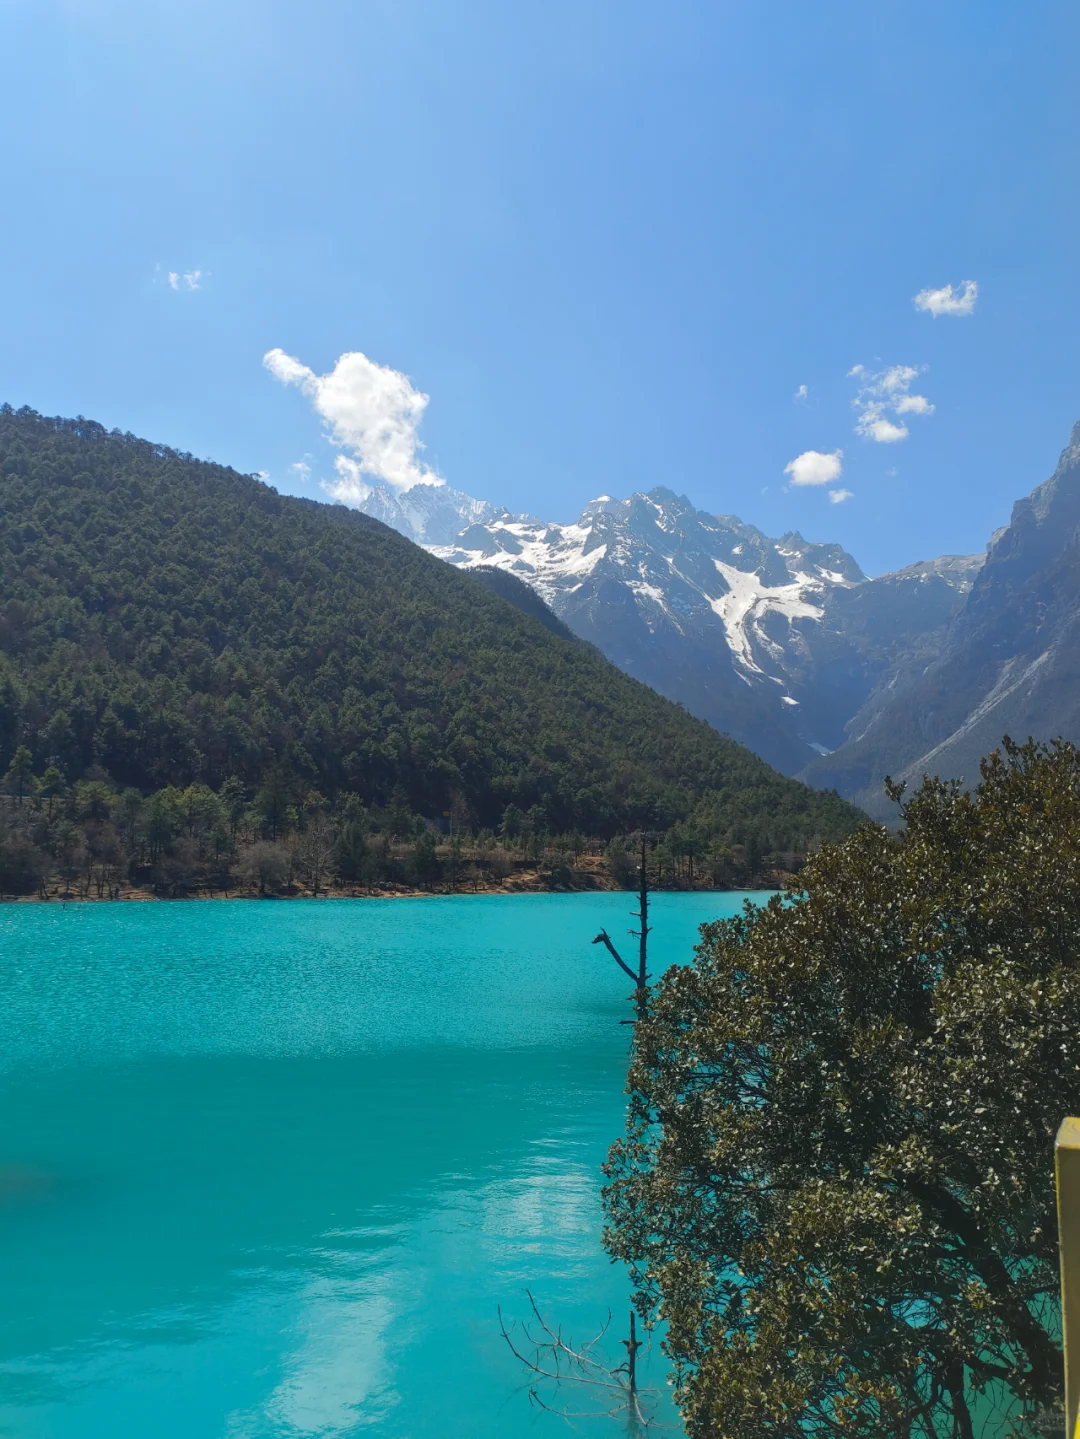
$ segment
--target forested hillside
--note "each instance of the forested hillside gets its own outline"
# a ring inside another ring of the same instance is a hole
[[[564,637],[366,515],[282,496],[253,478],[79,419],[68,421],[0,408],[0,773],[24,746],[36,777],[52,766],[69,784],[88,774],[145,792],[172,786],[240,784],[249,796],[272,775],[281,793],[317,791],[331,801],[347,794],[364,806],[406,805],[413,813],[437,819],[453,807],[474,827],[501,825],[508,805],[551,833],[576,831],[606,837],[644,825],[664,829],[684,820],[741,838],[763,830],[789,849],[848,831],[860,817],[846,802],[781,777],[747,751],[617,670],[588,645]]]

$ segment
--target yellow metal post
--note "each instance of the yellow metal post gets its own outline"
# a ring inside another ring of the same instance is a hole
[[[1057,1135],[1055,1147],[1062,1299],[1063,1348],[1065,1359],[1065,1439],[1080,1435],[1078,1412],[1080,1405],[1080,1119],[1069,1117],[1062,1122]]]

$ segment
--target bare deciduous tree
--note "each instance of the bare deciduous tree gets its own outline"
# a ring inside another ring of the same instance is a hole
[[[648,1011],[648,996],[647,941],[650,930],[648,918],[647,836],[643,833],[640,839],[639,888],[639,910],[635,915],[640,924],[639,930],[631,930],[630,934],[639,940],[638,966],[636,971],[623,959],[606,930],[602,929],[591,943],[603,943],[620,967],[635,985],[634,1000],[639,1019],[646,1018]]]
[[[528,1320],[507,1324],[499,1308],[500,1332],[511,1351],[532,1378],[529,1390],[530,1404],[567,1420],[595,1418],[625,1418],[629,1434],[644,1435],[659,1428],[656,1416],[661,1391],[637,1385],[637,1356],[644,1343],[637,1338],[635,1314],[631,1310],[629,1338],[619,1341],[628,1353],[623,1364],[612,1365],[603,1347],[611,1326],[611,1312],[595,1337],[579,1345],[564,1336],[561,1326],[553,1328],[541,1312],[532,1293],[526,1289],[531,1314]],[[565,1389],[581,1395],[581,1408],[564,1407],[560,1400]]]

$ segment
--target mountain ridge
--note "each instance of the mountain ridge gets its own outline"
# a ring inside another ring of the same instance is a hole
[[[968,596],[942,636],[936,653],[900,665],[887,686],[876,690],[849,723],[850,742],[832,756],[811,763],[803,773],[808,780],[859,797],[877,817],[890,818],[893,812],[880,793],[884,775],[915,783],[925,769],[970,784],[977,778],[979,757],[997,746],[1005,732],[1017,738],[1076,738],[1080,728],[1080,614],[1080,423],[1076,424],[1052,476],[1014,504],[1009,524],[996,532]]]
[[[576,635],[593,643],[619,667],[748,746],[783,772],[795,774],[846,742],[845,726],[904,655],[917,652],[955,613],[984,557],[954,556],[919,562],[889,575],[870,578],[840,545],[808,541],[795,530],[774,539],[733,515],[704,512],[666,486],[620,500],[604,494],[586,505],[577,520],[564,525],[502,510],[472,500],[467,510],[458,491],[447,497],[465,521],[452,543],[426,544],[431,552],[462,569],[500,569],[528,583]],[[416,539],[420,533],[400,508],[391,518]]]
[[[850,805],[776,774],[753,755],[615,669],[603,657],[357,511],[281,495],[257,479],[85,421],[53,419],[0,406],[0,769],[25,745],[37,773],[54,764],[71,780],[101,769],[118,783],[149,790],[236,778],[250,789],[284,774],[291,785],[379,805],[401,802],[434,819],[456,803],[493,829],[511,806],[550,832],[577,831],[606,837],[644,825],[663,829],[691,820],[714,834],[762,828],[799,843],[847,832],[861,817]]]

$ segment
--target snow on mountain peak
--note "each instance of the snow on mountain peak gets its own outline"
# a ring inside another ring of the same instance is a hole
[[[794,531],[774,539],[735,516],[703,512],[665,486],[619,500],[605,494],[591,501],[573,523],[549,522],[489,505],[447,488],[415,487],[401,495],[376,484],[360,508],[390,524],[457,567],[505,569],[532,587],[575,634],[596,644],[614,663],[744,742],[789,774],[843,743],[843,726],[876,681],[877,650],[906,640],[913,587],[924,595],[917,613],[935,623],[960,601],[974,576],[967,559],[919,565],[917,579],[905,573],[869,581],[853,558],[838,545],[813,543]]]
[[[494,519],[499,513],[493,506],[454,489],[444,483],[418,483],[406,489],[399,489],[381,481],[374,481],[355,491],[355,501],[351,506],[379,520],[425,547],[449,544],[466,528]]]
[[[617,501],[606,495],[591,502],[573,524],[547,524],[524,517],[491,517],[458,534],[451,543],[435,544],[432,552],[460,567],[491,566],[508,569],[534,587],[560,616],[573,626],[570,612],[586,599],[582,586],[624,586],[650,633],[665,623],[681,633],[720,622],[720,634],[742,679],[751,684],[774,670],[778,641],[769,633],[778,621],[820,620],[822,596],[829,588],[859,583],[864,577],[855,562],[836,546],[810,544],[797,534],[775,542],[733,516],[716,516],[697,511],[686,497],[661,487]]]

